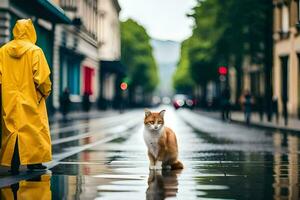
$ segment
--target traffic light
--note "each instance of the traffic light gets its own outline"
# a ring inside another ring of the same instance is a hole
[[[219,74],[222,75],[226,76],[228,72],[228,71],[227,67],[223,66],[220,66],[218,69]]]
[[[120,85],[121,90],[125,91],[128,87],[128,84],[126,82],[122,82]]]
[[[219,66],[218,69],[219,79],[221,82],[225,82],[226,80],[227,75],[228,71],[227,67],[225,66]]]

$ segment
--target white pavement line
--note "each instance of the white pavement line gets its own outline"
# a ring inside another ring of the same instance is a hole
[[[73,136],[63,138],[54,140],[52,141],[52,145],[55,145],[63,143],[68,142],[85,138],[89,137],[93,135],[100,134],[100,133],[103,134],[103,132],[109,132],[107,133],[115,132],[119,132],[125,130],[120,126],[116,126],[118,127],[106,128],[101,129],[101,132],[99,132],[99,128],[101,127],[98,127],[98,130],[95,130],[91,131],[81,134]],[[134,120],[129,121],[134,123],[137,121],[135,120]],[[121,127],[121,131],[120,129]],[[119,122],[120,124],[120,121]]]
[[[110,116],[106,118],[97,118],[89,120],[89,122],[81,123],[74,124],[69,126],[56,128],[52,128],[50,131],[51,135],[56,135],[61,133],[64,132],[74,131],[79,129],[83,129],[91,126],[98,125],[104,125],[108,123],[112,123],[116,121],[116,116]],[[118,115],[120,121],[121,120],[126,119],[132,116],[135,116],[136,114],[136,110],[135,112],[131,112],[129,113]]]
[[[106,162],[78,162],[70,161],[68,162],[60,161],[59,164],[72,165],[97,165],[101,164],[102,165],[106,164]]]
[[[102,139],[96,142],[88,144],[79,147],[75,147],[77,148],[73,150],[72,151],[53,155],[53,161],[46,164],[49,169],[54,167],[59,164],[59,161],[85,150],[93,147],[113,140],[134,132],[133,130],[130,130],[134,127],[139,127],[136,125],[140,124],[140,120],[136,120],[136,122],[126,126],[126,130],[128,131],[120,131],[120,132]]]

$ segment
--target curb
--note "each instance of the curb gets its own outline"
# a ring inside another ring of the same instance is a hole
[[[266,125],[254,122],[250,123],[250,125],[247,125],[246,122],[239,120],[230,118],[232,119],[229,120],[233,123],[245,126],[252,127],[261,128],[271,130],[278,130],[283,132],[287,132],[295,134],[300,134],[300,128],[299,130],[287,127],[273,126]],[[207,117],[221,121],[223,120],[219,117],[206,115],[205,113],[194,112],[196,113]]]
[[[231,122],[238,124],[240,124],[246,126],[250,126],[260,128],[271,130],[278,130],[283,132],[287,132],[291,133],[300,134],[300,130],[298,130],[286,127],[269,126],[267,125],[255,123],[250,123],[250,125],[247,125],[246,122],[241,121],[239,120],[231,119]]]

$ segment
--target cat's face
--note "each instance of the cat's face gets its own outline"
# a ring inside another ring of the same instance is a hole
[[[164,116],[165,110],[163,110],[157,113],[149,111],[150,110],[145,109],[145,113],[144,124],[147,129],[151,131],[158,131],[163,127],[164,123]]]

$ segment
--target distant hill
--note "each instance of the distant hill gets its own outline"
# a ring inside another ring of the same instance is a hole
[[[172,77],[174,72],[176,68],[177,63],[179,59],[180,51],[180,43],[173,41],[165,40],[167,41],[154,39],[151,42],[154,52],[154,56],[156,60],[157,64],[159,68],[160,83],[157,92],[161,97],[166,96],[172,96],[173,92],[172,83]]]

